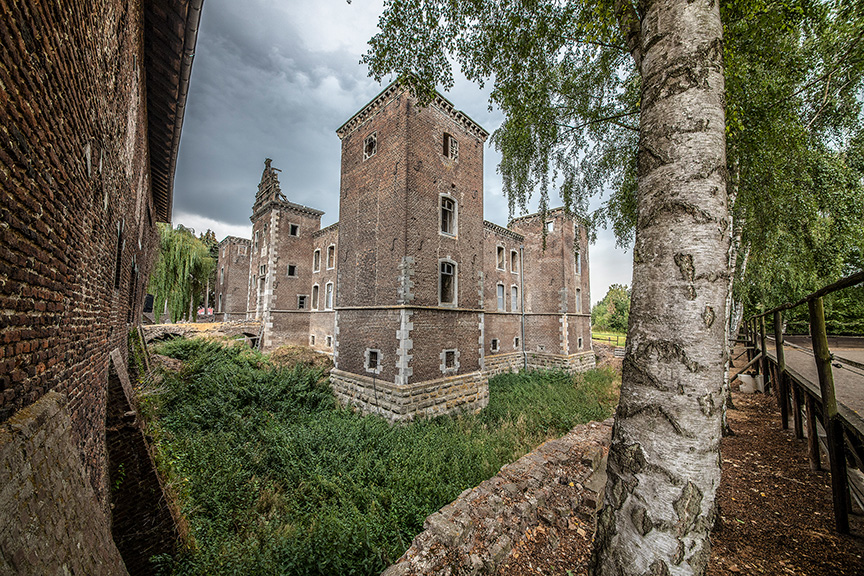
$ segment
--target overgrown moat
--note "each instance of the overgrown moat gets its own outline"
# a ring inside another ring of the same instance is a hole
[[[378,574],[402,554],[422,527],[426,517],[549,438],[561,436],[578,423],[609,418],[617,401],[617,380],[613,370],[596,370],[580,375],[541,371],[497,376],[490,381],[490,405],[479,414],[463,414],[394,425],[375,415],[361,416],[336,403],[323,371],[302,365],[284,366],[249,348],[197,340],[176,340],[158,346],[157,352],[183,362],[139,389],[142,411],[160,470],[188,525],[181,551],[173,558],[166,555],[154,558],[161,574]]]

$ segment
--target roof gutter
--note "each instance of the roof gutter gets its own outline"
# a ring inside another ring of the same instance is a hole
[[[176,115],[172,145],[172,151],[169,169],[169,178],[168,189],[170,194],[167,211],[167,221],[171,222],[173,203],[173,189],[177,159],[181,134],[185,113],[192,67],[199,28],[202,9],[204,0],[190,0],[188,6],[182,60],[181,64]]]

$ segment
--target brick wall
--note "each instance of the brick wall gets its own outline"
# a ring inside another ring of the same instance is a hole
[[[0,220],[5,223],[0,232],[0,313],[5,318],[0,329],[0,423],[36,401],[51,389],[67,395],[73,442],[81,454],[91,486],[105,509],[108,501],[104,432],[108,350],[126,347],[127,323],[140,317],[145,280],[151,268],[156,239],[147,160],[141,4],[117,0],[44,2],[32,0],[0,5],[3,49],[0,58],[0,82],[5,87],[0,96],[0,139],[9,144],[0,150]]]
[[[64,396],[55,392],[50,392],[0,425],[0,519],[0,573],[24,576],[42,576],[46,574],[85,574],[95,576],[118,576],[127,574],[123,561],[112,540],[109,518],[102,510],[82,465],[78,448],[70,441],[72,424]]]
[[[217,266],[216,305],[217,320],[228,321],[245,319],[248,299],[249,279],[249,263],[251,247],[251,240],[229,236],[220,242]]]

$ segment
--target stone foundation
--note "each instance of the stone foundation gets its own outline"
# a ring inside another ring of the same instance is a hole
[[[460,411],[478,411],[488,404],[488,376],[480,371],[410,384],[397,384],[383,380],[354,374],[334,369],[330,375],[330,383],[335,395],[343,404],[355,406],[365,413],[378,414],[394,422],[410,421],[418,417],[432,417]]]

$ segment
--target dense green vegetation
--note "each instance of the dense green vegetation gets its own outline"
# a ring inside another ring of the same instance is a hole
[[[167,373],[160,385],[143,390],[143,408],[158,451],[158,464],[177,494],[190,528],[190,548],[174,560],[160,559],[163,574],[376,574],[401,555],[421,528],[425,517],[551,436],[559,436],[577,423],[608,418],[615,406],[614,372],[596,371],[576,377],[546,372],[499,376],[490,382],[490,405],[479,414],[437,418],[396,427],[375,416],[359,416],[337,405],[322,374],[303,367],[280,368],[252,349],[193,340],[176,340],[163,345],[159,352],[184,361],[181,373]]]
[[[626,285],[612,284],[603,299],[592,307],[591,316],[592,326],[598,331],[621,333],[626,333],[628,329],[630,302],[630,290]]]

